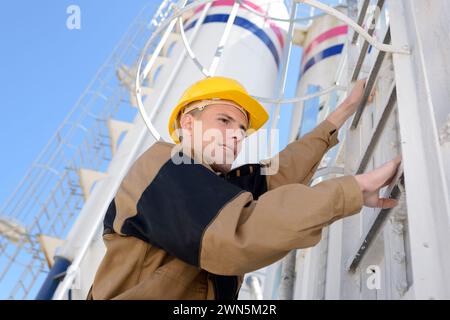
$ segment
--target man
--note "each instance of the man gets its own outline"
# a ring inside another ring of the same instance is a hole
[[[169,131],[176,144],[157,142],[139,157],[124,179],[106,214],[104,222],[104,236],[107,252],[97,272],[90,295],[94,299],[236,299],[245,274],[273,263],[282,258],[291,250],[313,246],[320,241],[322,228],[337,220],[359,212],[363,204],[367,206],[388,208],[397,205],[394,199],[379,199],[377,192],[391,181],[401,160],[398,158],[371,172],[360,175],[340,177],[322,182],[312,187],[308,185],[325,152],[338,143],[337,136],[338,130],[355,111],[362,96],[365,81],[359,81],[347,99],[309,134],[287,146],[278,156],[278,170],[269,176],[261,174],[276,158],[257,164],[249,164],[230,170],[232,161],[238,156],[241,143],[247,134],[257,131],[268,119],[267,112],[237,81],[222,77],[213,77],[199,81],[186,90],[173,112],[169,122]]]

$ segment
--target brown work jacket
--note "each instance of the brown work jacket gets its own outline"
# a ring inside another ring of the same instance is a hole
[[[141,155],[130,169],[123,181],[105,216],[103,236],[107,251],[96,274],[89,298],[96,299],[236,299],[245,274],[276,262],[292,250],[314,246],[320,241],[322,228],[337,220],[359,212],[363,204],[362,192],[353,176],[334,178],[312,186],[308,186],[324,154],[337,143],[338,129],[326,119],[312,131],[289,145],[279,153],[279,168],[277,173],[272,175],[261,175],[261,170],[271,160],[255,164],[248,164],[234,169],[225,175],[216,173],[207,164],[176,164],[171,156],[173,144],[157,142]]]

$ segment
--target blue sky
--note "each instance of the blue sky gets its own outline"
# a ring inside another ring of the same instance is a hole
[[[2,121],[0,128],[0,137],[2,153],[0,160],[1,175],[0,190],[0,205],[17,185],[29,167],[68,113],[76,101],[141,9],[149,3],[156,8],[160,1],[138,0],[129,1],[121,0],[78,0],[74,1],[58,0],[29,1],[8,1],[2,4],[0,15],[0,29],[2,45],[2,57],[1,62],[2,76],[0,80]],[[81,9],[81,30],[69,30],[66,26],[67,6],[77,4]],[[301,49],[296,48],[293,53],[292,59],[293,67],[287,82],[287,96],[292,97],[296,86]],[[291,107],[284,106],[281,113],[280,128],[285,128],[281,135],[281,147],[287,142],[287,128]]]

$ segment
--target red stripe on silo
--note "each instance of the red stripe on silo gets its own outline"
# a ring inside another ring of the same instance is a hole
[[[313,40],[303,53],[302,62],[302,64],[313,49],[323,42],[332,38],[343,35],[347,34],[348,30],[348,26],[346,25],[343,25],[336,27],[325,32],[321,34]]]

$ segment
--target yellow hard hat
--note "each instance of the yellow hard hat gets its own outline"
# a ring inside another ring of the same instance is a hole
[[[175,143],[179,143],[179,138],[175,130],[179,127],[178,120],[178,116],[189,103],[200,100],[215,99],[220,99],[233,101],[244,109],[249,115],[249,129],[250,134],[262,127],[268,119],[269,115],[265,109],[257,100],[250,96],[244,87],[237,81],[230,78],[216,76],[203,79],[195,83],[186,90],[178,102],[171,115],[169,121],[169,133]]]

